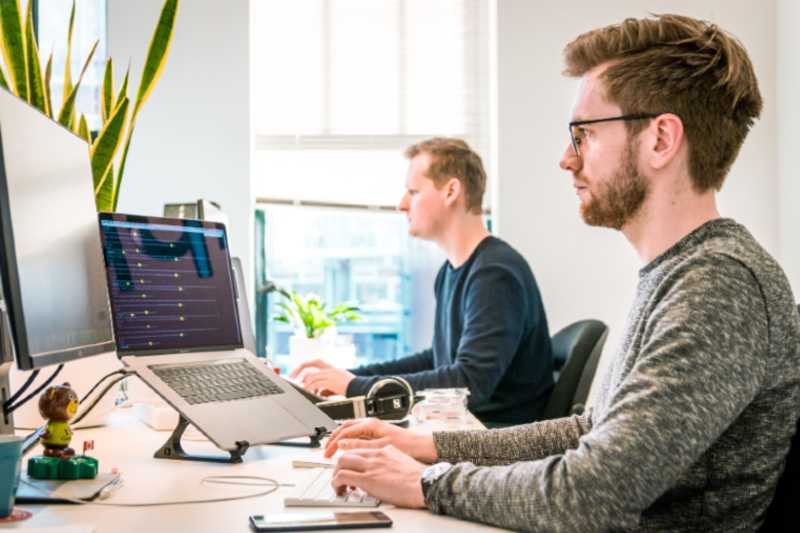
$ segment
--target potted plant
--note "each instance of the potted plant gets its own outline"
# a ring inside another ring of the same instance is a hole
[[[275,304],[283,311],[274,317],[274,321],[284,323],[294,327],[294,333],[289,340],[289,351],[292,358],[300,361],[317,357],[342,357],[355,359],[355,352],[351,344],[344,354],[338,342],[335,327],[337,323],[362,320],[361,314],[356,306],[341,304],[328,309],[326,304],[314,295],[301,296],[296,291],[277,290],[288,301]],[[345,361],[344,366],[348,366],[349,361]]]
[[[166,62],[180,0],[165,0],[150,43],[135,100],[131,103],[127,94],[129,72],[126,73],[119,91],[115,93],[113,86],[113,69],[111,57],[106,62],[101,98],[101,117],[103,125],[94,139],[89,131],[84,114],[77,116],[76,103],[78,90],[98,43],[92,47],[74,84],[71,75],[72,38],[75,15],[75,4],[73,0],[68,27],[63,99],[60,105],[60,110],[56,112],[56,102],[51,102],[50,87],[53,57],[51,53],[43,69],[35,35],[32,10],[33,0],[28,1],[24,23],[19,0],[0,0],[0,42],[5,71],[0,67],[0,85],[86,140],[92,169],[97,211],[114,211],[117,206],[120,187],[137,115],[159,79]],[[120,146],[123,146],[116,173],[114,167],[114,160]]]

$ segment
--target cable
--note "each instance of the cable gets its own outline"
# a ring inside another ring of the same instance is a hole
[[[6,414],[10,414],[15,410],[45,389],[55,378],[60,372],[63,368],[64,364],[59,364],[59,365],[49,378],[32,392],[27,396],[17,402],[17,403],[6,408]]]
[[[90,411],[94,408],[108,391],[115,385],[128,377],[127,372],[120,377],[110,382],[97,396],[89,405],[82,410],[82,411],[74,420],[70,421],[70,424],[76,424],[86,417]],[[94,391],[107,376],[106,376],[92,388],[88,394],[84,396],[82,401],[86,400],[93,390]]]
[[[135,372],[130,370],[124,369],[119,369],[105,375],[99,379],[95,385],[80,399],[80,403],[84,403],[90,396],[102,383],[106,379],[117,374],[124,374],[126,378],[129,375],[135,374]]]
[[[10,397],[3,403],[3,409],[7,409],[21,394],[25,392],[38,375],[40,370],[36,369],[31,374],[28,378],[18,390]]]
[[[269,485],[269,489],[245,495],[193,500],[160,501],[152,502],[122,502],[118,503],[90,501],[68,498],[58,498],[65,501],[82,505],[93,505],[117,507],[149,507],[223,502],[255,498],[272,494],[281,487],[293,487],[293,484],[282,484],[270,478],[255,476],[208,476],[201,479],[200,484],[218,484],[237,485],[260,486]],[[50,492],[31,483],[23,478],[19,481],[38,492],[50,495]],[[250,481],[259,481],[262,483],[244,483],[236,479]]]

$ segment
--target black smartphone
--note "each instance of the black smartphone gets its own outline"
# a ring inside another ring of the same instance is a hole
[[[319,512],[279,513],[250,516],[250,524],[254,531],[260,532],[303,531],[338,529],[386,528],[392,526],[392,521],[385,513],[378,511],[356,511],[352,512]]]

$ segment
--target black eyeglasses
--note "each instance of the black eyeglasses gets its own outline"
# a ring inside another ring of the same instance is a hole
[[[568,124],[571,143],[576,155],[579,157],[581,156],[579,147],[583,139],[583,136],[579,127],[584,125],[614,121],[619,121],[642,120],[654,118],[664,113],[638,113],[611,117],[585,120],[573,121]]]

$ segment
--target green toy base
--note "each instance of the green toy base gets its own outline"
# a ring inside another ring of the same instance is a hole
[[[33,456],[28,461],[27,472],[29,477],[37,479],[65,480],[88,479],[94,479],[98,473],[98,461],[94,458],[87,456],[75,456],[69,459],[64,459],[42,456]]]

